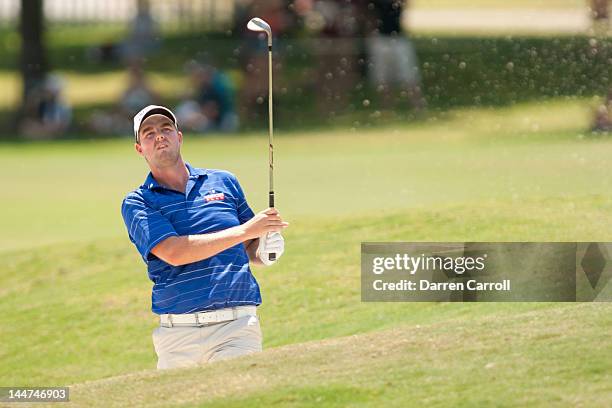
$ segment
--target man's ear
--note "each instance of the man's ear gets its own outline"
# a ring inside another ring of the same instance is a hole
[[[179,131],[177,132],[179,140],[179,144],[183,145],[182,144],[183,140],[183,135],[181,131]]]
[[[134,145],[135,149],[136,150],[138,154],[142,156],[143,154],[141,145],[139,143],[135,143]]]

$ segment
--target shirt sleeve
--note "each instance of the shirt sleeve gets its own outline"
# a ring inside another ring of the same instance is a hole
[[[155,246],[165,239],[169,237],[178,235],[170,221],[157,210],[150,207],[143,197],[138,194],[134,193],[127,196],[123,201],[121,211],[128,233],[129,238],[135,245],[145,262],[146,262],[155,256],[150,252]]]
[[[240,224],[243,224],[249,220],[254,217],[254,213],[247,203],[244,193],[237,179],[234,175],[231,175],[230,178],[233,185],[236,190],[237,204],[237,209],[238,217]]]

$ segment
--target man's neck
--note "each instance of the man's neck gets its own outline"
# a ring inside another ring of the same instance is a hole
[[[189,176],[189,172],[183,160],[179,159],[174,165],[167,167],[160,168],[156,167],[151,167],[151,172],[156,181],[163,186],[184,193]]]

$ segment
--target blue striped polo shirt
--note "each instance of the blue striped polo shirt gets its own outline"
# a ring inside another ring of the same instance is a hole
[[[157,314],[174,313],[188,313],[237,306],[262,304],[259,286],[251,272],[247,253],[242,243],[223,251],[212,257],[181,266],[172,266],[150,252],[156,245],[168,237],[212,233],[242,224],[251,219],[254,215],[235,176],[228,171],[194,168],[186,164],[190,174],[184,194],[161,186],[150,173],[142,186],[131,192],[124,198],[121,211],[130,239],[137,248],[148,268],[148,275],[153,283],[152,294],[152,311]]]

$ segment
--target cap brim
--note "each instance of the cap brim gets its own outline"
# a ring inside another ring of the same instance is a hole
[[[165,108],[154,108],[146,113],[142,118],[140,122],[140,126],[148,117],[158,114],[162,115],[168,118],[176,125],[176,120],[172,112],[169,110]]]

